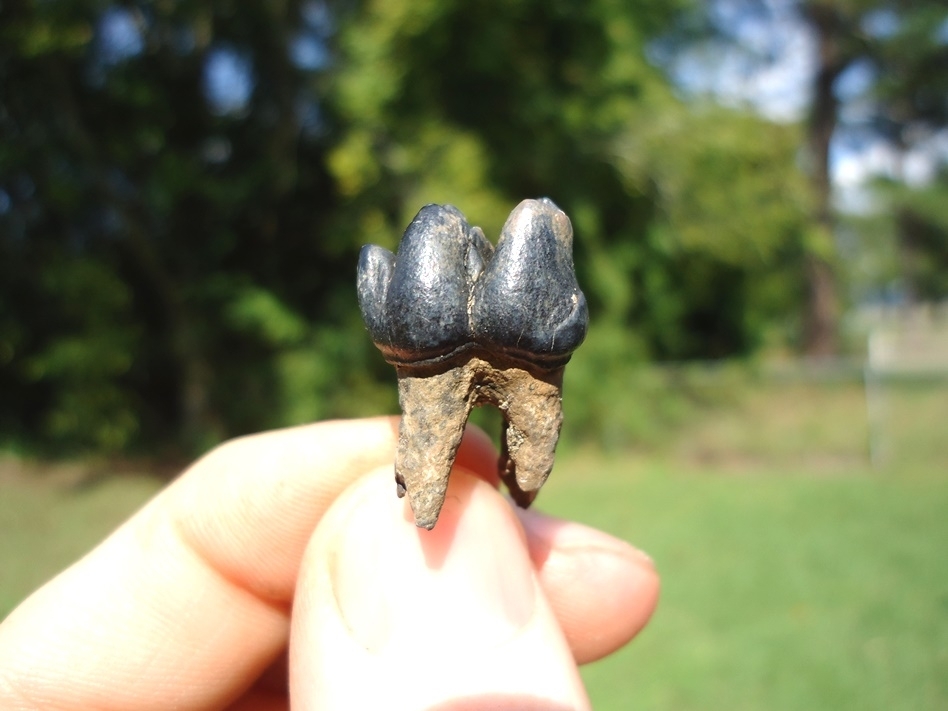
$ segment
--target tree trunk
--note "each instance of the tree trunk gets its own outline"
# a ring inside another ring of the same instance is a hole
[[[836,277],[833,267],[825,260],[813,253],[806,256],[805,271],[808,289],[807,307],[804,336],[804,352],[807,357],[823,359],[835,356],[838,352],[838,333],[839,311]]]
[[[811,182],[813,192],[814,216],[817,228],[815,239],[807,245],[806,268],[808,295],[804,327],[804,352],[809,357],[824,358],[837,355],[839,346],[839,321],[840,313],[837,278],[833,260],[835,249],[833,239],[835,223],[832,206],[832,189],[829,160],[831,141],[838,122],[838,102],[834,92],[835,81],[847,64],[840,47],[840,35],[843,30],[843,21],[832,3],[816,0],[803,5],[803,15],[813,29],[817,45],[817,69],[814,79],[811,113],[807,129]]]

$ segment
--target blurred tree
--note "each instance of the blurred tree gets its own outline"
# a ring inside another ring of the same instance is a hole
[[[376,411],[394,405],[389,370],[364,335],[352,288],[357,249],[367,241],[392,247],[416,209],[426,202],[454,202],[495,237],[511,207],[523,197],[548,195],[569,211],[576,229],[576,261],[600,334],[591,340],[588,370],[631,359],[719,357],[749,353],[796,308],[807,209],[794,165],[795,132],[742,113],[686,108],[645,54],[652,38],[662,35],[691,3],[653,0],[637,3],[519,0],[514,2],[257,0],[176,3],[12,0],[0,4],[0,428],[7,433],[38,436],[45,443],[108,449],[167,442],[201,447],[222,436],[320,417]]]
[[[810,199],[803,174],[794,167],[801,136],[797,126],[772,123],[752,114],[706,105],[654,117],[628,134],[620,154],[627,155],[626,174],[653,181],[660,216],[650,230],[667,251],[682,256],[672,275],[673,290],[684,304],[685,327],[669,328],[673,323],[660,324],[653,338],[675,339],[679,345],[670,352],[694,358],[722,357],[753,351],[775,336],[780,344],[794,341],[798,324],[788,325],[803,303],[804,245],[810,226],[808,218]]]
[[[318,3],[227,3],[118,4],[88,0],[64,4],[19,0],[2,4],[0,139],[0,240],[10,278],[2,287],[5,320],[4,417],[22,417],[25,426],[70,442],[68,422],[75,422],[75,437],[97,446],[107,443],[85,433],[91,422],[113,419],[111,445],[126,446],[138,430],[149,437],[194,443],[280,421],[273,356],[293,338],[274,334],[279,317],[332,323],[352,322],[352,310],[339,296],[351,289],[351,270],[359,246],[336,239],[324,228],[333,204],[333,184],[325,169],[326,132],[318,99],[326,68],[318,56],[328,45],[332,29]],[[67,371],[77,386],[95,394],[106,376],[112,385],[111,412],[71,399],[71,417],[58,415]],[[269,308],[263,333],[248,314],[262,303]],[[98,380],[86,377],[85,361],[97,363]],[[117,332],[134,326],[134,342]],[[109,353],[121,362],[106,372]],[[103,307],[122,306],[121,318]],[[66,347],[81,344],[87,356]],[[296,334],[299,344],[313,336]],[[82,314],[64,318],[65,309]],[[140,422],[128,424],[130,411]]]
[[[872,0],[808,0],[801,4],[801,13],[815,33],[817,61],[809,126],[809,142],[817,201],[817,221],[829,234],[835,225],[831,203],[830,156],[832,140],[844,118],[845,100],[857,107],[855,125],[847,128],[878,134],[902,155],[948,123],[948,72],[948,6],[938,0],[903,2]],[[836,307],[830,262],[816,252],[810,263],[811,304],[808,343],[810,352],[817,356],[835,351]],[[936,244],[928,239],[930,223],[907,203],[892,206],[899,216],[896,222],[906,256],[907,280],[911,283],[916,277],[910,264],[930,261],[920,254],[935,247],[932,260],[940,261]],[[840,84],[856,75],[863,77],[864,90],[846,92]]]
[[[948,300],[948,171],[943,171],[936,180],[923,187],[907,188],[902,185],[889,185],[879,191],[892,204],[895,226],[894,233],[898,238],[901,272],[907,298],[912,302],[942,302]]]
[[[392,2],[366,2],[343,29],[341,50],[345,58],[332,94],[343,127],[329,163],[345,198],[342,226],[389,246],[421,202],[448,201],[464,206],[469,217],[495,236],[512,205],[523,196],[550,195],[572,216],[576,230],[576,260],[598,329],[608,325],[626,332],[626,353],[663,358],[718,357],[749,352],[760,340],[752,285],[762,264],[778,265],[777,253],[800,236],[803,216],[797,188],[783,190],[796,179],[792,132],[739,114],[691,112],[673,97],[666,80],[646,59],[646,46],[688,6],[674,3],[546,2]]]
[[[862,146],[881,138],[902,154],[922,144],[946,126],[948,78],[948,6],[939,0],[914,0],[908,3],[891,0],[789,0],[780,3],[767,0],[729,0],[705,5],[702,11],[703,22],[694,16],[673,36],[679,45],[690,43],[718,45],[717,56],[721,54],[721,39],[730,50],[739,47],[745,71],[786,60],[775,38],[786,37],[789,18],[805,23],[810,33],[810,60],[803,63],[812,67],[806,143],[812,191],[813,228],[807,237],[806,264],[808,291],[805,331],[805,349],[812,356],[834,355],[838,346],[838,322],[840,314],[837,258],[834,237],[836,226],[831,175],[831,153],[841,147],[843,137]]]

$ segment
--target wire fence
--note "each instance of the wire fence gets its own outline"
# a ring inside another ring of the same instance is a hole
[[[881,467],[895,460],[924,458],[948,448],[948,320],[929,317],[882,321],[870,332],[864,371],[870,459],[874,467]]]

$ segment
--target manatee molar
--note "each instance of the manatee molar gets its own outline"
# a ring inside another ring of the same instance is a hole
[[[499,467],[501,477],[517,504],[528,507],[550,473],[560,429],[563,368],[585,336],[589,318],[585,298],[576,281],[572,257],[572,229],[569,219],[549,198],[521,202],[507,220],[496,248],[451,205],[428,205],[422,208],[404,233],[396,254],[375,245],[363,246],[358,269],[358,294],[363,317],[372,339],[387,360],[396,367],[402,413],[395,467],[398,496],[407,494],[418,526],[434,527],[442,506],[450,472],[471,408],[484,404],[495,404],[504,416]]]
[[[444,356],[467,345],[470,340],[468,308],[472,289],[493,249],[479,228],[470,226],[460,212],[452,206],[427,205],[421,209],[404,233],[396,255],[374,244],[363,247],[358,268],[358,291],[363,317],[374,342],[390,363],[415,362]]]
[[[488,268],[474,286],[470,317],[471,332],[474,340],[490,350],[499,350],[528,361],[556,365],[563,365],[584,339],[588,323],[586,300],[576,281],[572,256],[572,228],[568,218],[549,198],[538,200],[525,200],[516,207],[504,225],[495,253]]]

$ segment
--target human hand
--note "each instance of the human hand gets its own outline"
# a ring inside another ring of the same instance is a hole
[[[31,596],[0,625],[0,709],[24,709],[182,709],[305,709],[430,709],[464,711],[487,708],[552,710],[589,708],[575,665],[607,655],[632,638],[646,622],[657,601],[658,578],[647,558],[628,545],[587,527],[513,509],[496,490],[496,455],[484,434],[470,428],[461,446],[441,517],[433,532],[416,529],[406,502],[395,498],[392,472],[397,426],[395,417],[321,423],[238,439],[217,448],[194,465],[88,555]]]

